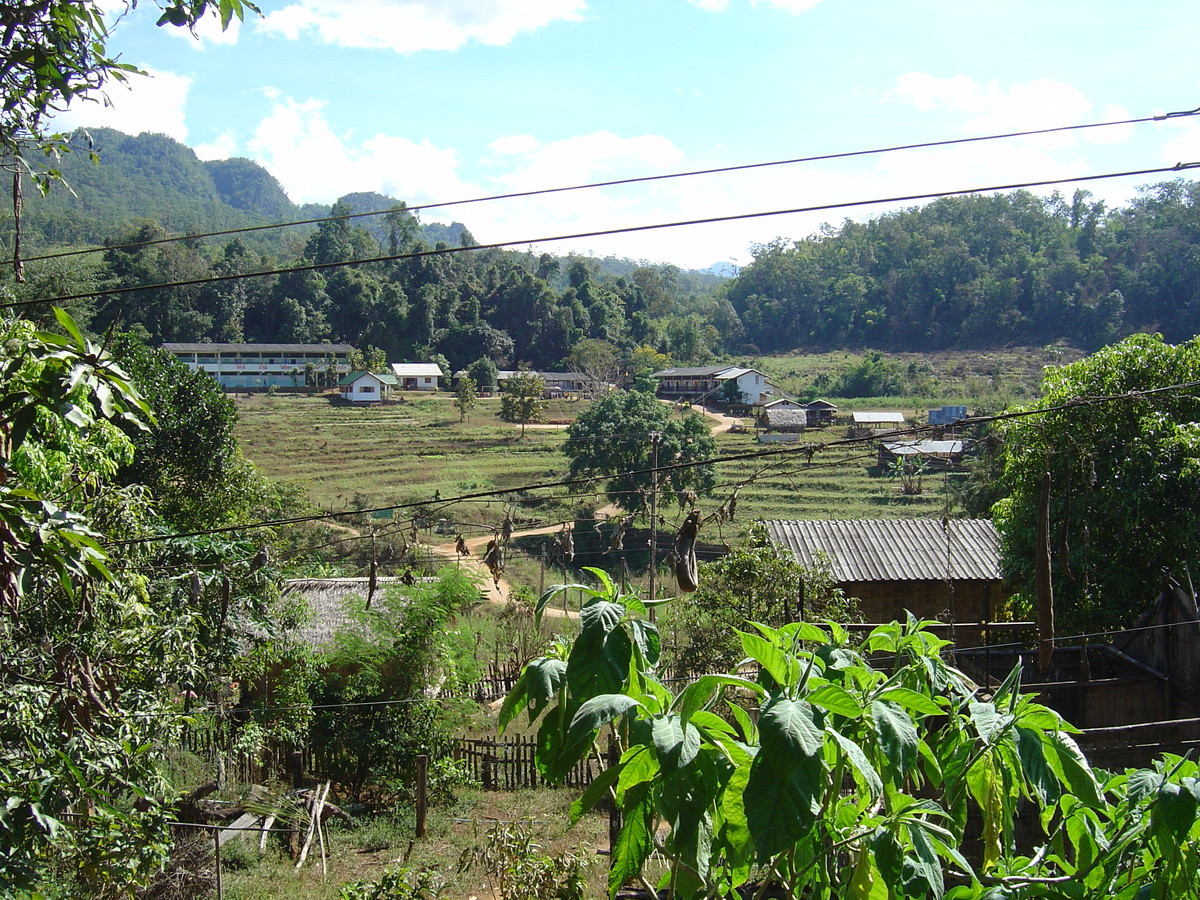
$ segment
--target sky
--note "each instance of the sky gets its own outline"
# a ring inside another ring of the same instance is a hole
[[[110,50],[149,73],[61,114],[54,125],[166,133],[207,159],[246,156],[270,170],[293,201],[329,203],[350,192],[377,191],[418,206],[502,194],[1148,116],[1200,107],[1200,18],[1188,0],[620,0],[261,0],[261,13],[222,32],[214,16],[195,31],[155,26],[158,11],[150,0],[127,12],[123,0],[102,0],[111,24]],[[751,263],[756,245],[802,239],[849,218],[864,220],[927,200],[883,203],[555,241],[557,236],[1158,168],[1200,161],[1200,116],[1039,136],[881,153],[429,209],[422,221],[462,221],[480,243],[520,241],[518,249],[627,257],[690,268]],[[1112,206],[1126,205],[1143,186],[1190,174],[1185,171],[1031,188],[1039,196],[1085,189]]]

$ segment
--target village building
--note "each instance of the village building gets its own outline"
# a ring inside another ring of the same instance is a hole
[[[330,368],[338,378],[350,371],[350,356],[355,349],[347,344],[235,343],[203,343],[172,342],[161,345],[191,369],[207,372],[225,389],[264,389],[272,387],[303,387],[309,372],[324,373]]]
[[[784,433],[793,433],[802,431],[807,428],[814,428],[832,425],[837,406],[821,399],[805,402],[787,398],[782,398],[765,403],[759,416],[759,426],[765,430]]]
[[[357,404],[382,402],[390,397],[392,391],[397,385],[397,378],[390,373],[374,373],[366,371],[356,371],[344,376],[338,383],[341,400]]]
[[[393,363],[389,365],[396,380],[396,386],[402,390],[437,391],[440,385],[440,379],[447,376],[436,363]]]
[[[657,383],[657,395],[666,398],[703,402],[728,398],[726,392],[735,390],[725,386],[732,381],[736,386],[737,402],[752,405],[761,405],[771,401],[776,389],[765,374],[755,369],[728,365],[709,367],[674,367],[651,374]]]
[[[877,459],[879,465],[886,467],[894,464],[899,460],[940,469],[953,469],[961,467],[965,443],[960,440],[909,440],[907,441],[885,441],[880,444]]]
[[[944,426],[956,424],[967,418],[967,407],[962,405],[944,405],[939,409],[930,409],[927,416],[927,420],[930,425],[937,425]]]
[[[614,390],[614,385],[604,381],[600,381],[580,372],[552,372],[528,371],[524,374],[535,375],[544,381],[544,399],[559,399],[569,397],[577,397],[588,399],[606,394]],[[500,389],[503,390],[506,382],[516,375],[521,373],[515,370],[501,370],[496,374]]]
[[[889,432],[904,429],[906,422],[904,413],[897,411],[853,411],[852,416],[852,426],[855,431],[864,432]]]
[[[782,552],[790,553],[800,564],[812,568],[828,567],[835,584],[850,597],[857,598],[866,625],[906,620],[907,613],[945,623],[944,631],[956,631],[956,638],[966,646],[978,644],[990,633],[1009,626],[995,624],[996,613],[1008,595],[1001,576],[998,534],[990,519],[898,519],[892,520],[766,521],[770,541]]]

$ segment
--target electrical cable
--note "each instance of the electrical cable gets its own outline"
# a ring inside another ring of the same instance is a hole
[[[123,546],[281,526],[334,519],[341,517],[456,503],[576,485],[586,485],[597,480],[675,471],[727,462],[760,459],[807,453],[808,448],[800,445],[713,457],[708,459],[660,465],[655,469],[649,468],[624,471],[616,475],[602,474],[472,492],[436,501],[426,500],[405,502],[384,506],[305,515],[190,532],[155,535],[109,542],[107,546]],[[1028,408],[1010,412],[963,418],[957,424],[964,427],[1052,413],[1105,402],[1137,400],[1149,395],[1200,387],[1199,380],[1117,395],[1076,398],[1056,406]],[[858,438],[846,438],[824,443],[823,448],[855,445],[929,431],[940,426],[920,425],[881,434]]]
[[[356,266],[461,253],[625,234],[632,234],[665,229],[799,214],[976,194],[1176,172],[1200,167],[1200,162],[1179,163],[1171,166],[957,189],[844,202],[707,217],[669,222],[503,241],[379,256],[343,262],[312,264],[247,273],[235,273],[144,285],[108,288],[48,298],[19,300],[0,303],[0,309],[21,307],[171,288],[188,287],[268,276],[320,271]]]
[[[1199,115],[1199,108],[1120,120],[1036,129],[972,137],[921,142],[876,148],[688,171],[530,190],[418,205],[404,208],[355,213],[339,216],[331,216],[162,238],[104,247],[90,248],[23,258],[25,263],[93,253],[136,248],[184,240],[193,240],[261,231],[271,229],[387,215],[399,211],[412,213],[425,210],[591,189],[726,173],[882,154],[917,149],[927,149],[1013,138],[1034,136],[1114,126],[1138,124]],[[2,264],[10,265],[13,260],[7,260]]]

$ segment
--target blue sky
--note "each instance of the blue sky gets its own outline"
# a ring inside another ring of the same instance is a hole
[[[269,168],[295,202],[330,202],[348,192],[374,190],[420,205],[532,189],[1140,116],[1200,106],[1200,18],[1185,0],[1039,0],[359,0],[264,0],[263,13],[222,35],[213,18],[195,36],[154,25],[156,8],[147,0],[125,15],[122,0],[106,0],[113,23],[110,49],[152,74],[108,91],[109,103],[84,103],[58,117],[59,127],[108,125],[131,133],[156,130],[185,142],[204,158],[246,156]],[[425,221],[462,220],[481,242],[529,240],[570,233],[1163,166],[1200,160],[1200,117],[1165,122],[855,158],[480,204],[421,214]],[[827,222],[877,216],[885,205],[532,245],[539,249],[626,256],[688,267],[750,262],[752,244],[809,236]],[[1111,204],[1122,204],[1153,177],[1094,182],[1085,187]]]

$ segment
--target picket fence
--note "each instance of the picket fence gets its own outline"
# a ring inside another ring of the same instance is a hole
[[[459,739],[453,743],[453,758],[465,766],[466,773],[487,791],[511,791],[538,787],[547,784],[538,771],[535,763],[536,739],[516,737],[496,740],[480,739]],[[586,788],[600,772],[595,759],[584,759],[568,773],[561,786],[576,788]]]

